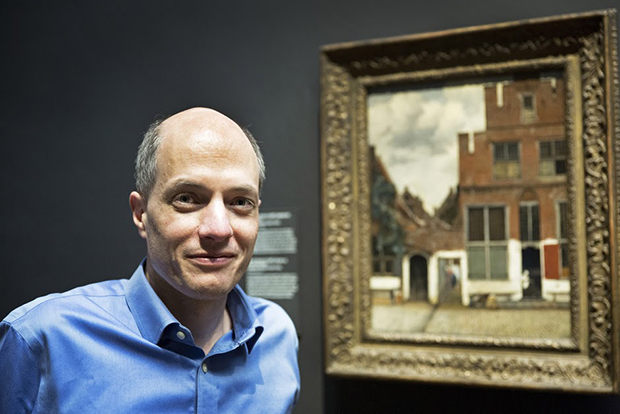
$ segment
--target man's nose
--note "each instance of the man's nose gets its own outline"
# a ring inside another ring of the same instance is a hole
[[[211,200],[204,210],[198,232],[201,238],[211,239],[215,241],[223,241],[233,236],[233,230],[230,221],[229,212],[224,203],[219,200]]]

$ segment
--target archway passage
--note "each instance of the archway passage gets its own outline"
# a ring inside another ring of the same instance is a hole
[[[540,256],[540,250],[532,247],[528,247],[523,249],[522,250],[522,266],[524,273],[527,269],[528,279],[528,283],[524,286],[523,297],[525,299],[541,299],[542,288]]]
[[[426,301],[428,297],[428,268],[427,259],[420,255],[413,255],[410,259],[410,301]]]

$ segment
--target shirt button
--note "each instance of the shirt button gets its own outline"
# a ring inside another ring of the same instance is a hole
[[[206,362],[203,362],[202,365],[202,369],[203,373],[205,373],[206,374],[208,370]]]
[[[178,331],[176,334],[177,338],[181,340],[184,340],[186,337],[185,333],[181,331]]]

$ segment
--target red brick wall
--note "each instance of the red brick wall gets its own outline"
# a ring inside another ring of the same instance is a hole
[[[459,179],[460,195],[459,206],[462,215],[466,205],[502,204],[508,206],[509,237],[519,239],[519,202],[538,200],[541,226],[540,231],[541,239],[557,237],[555,201],[567,200],[566,176],[539,177],[539,140],[565,139],[564,116],[564,84],[562,79],[557,79],[554,90],[551,80],[525,79],[504,85],[503,107],[497,107],[496,86],[485,87],[485,100],[487,119],[487,131],[474,134],[473,141],[473,153],[469,152],[469,138],[467,134],[458,134],[459,154]],[[519,142],[521,177],[508,179],[497,179],[493,177],[493,142]],[[521,96],[525,93],[533,93],[535,97],[536,119],[524,125],[521,112]]]
[[[503,86],[503,107],[497,107],[497,90],[495,86],[485,87],[485,102],[487,117],[487,130],[511,127],[522,125],[521,98],[524,94],[533,93],[535,97],[536,119],[528,125],[538,126],[550,123],[560,123],[564,121],[565,107],[565,91],[563,79],[557,79],[554,89],[551,81],[534,78],[514,81]]]
[[[540,235],[541,239],[552,238],[557,238],[556,214],[555,201],[565,201],[567,198],[566,194],[567,190],[565,184],[560,185],[548,185],[535,187],[531,187],[526,190],[522,187],[516,186],[498,186],[494,187],[462,189],[460,196],[460,208],[461,214],[465,214],[465,207],[468,205],[490,205],[488,204],[504,205],[508,207],[509,238],[520,239],[519,218],[519,204],[523,201],[532,201],[531,196],[525,195],[535,193],[535,199],[539,202],[540,225]]]

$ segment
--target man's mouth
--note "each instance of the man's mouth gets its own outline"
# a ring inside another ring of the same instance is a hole
[[[224,265],[232,261],[236,256],[234,253],[226,252],[219,252],[217,253],[197,253],[191,254],[187,256],[191,261],[199,265],[207,266],[220,265]]]

